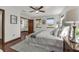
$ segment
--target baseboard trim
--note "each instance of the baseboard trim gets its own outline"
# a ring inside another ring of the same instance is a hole
[[[2,44],[2,39],[0,39],[0,44]]]
[[[27,31],[20,31],[23,32],[29,32]]]
[[[15,41],[21,39],[21,37],[17,37],[19,38],[16,38],[5,43],[5,45],[6,45]]]

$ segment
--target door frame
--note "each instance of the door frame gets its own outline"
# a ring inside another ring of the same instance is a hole
[[[2,50],[5,51],[5,10],[4,9],[0,9],[1,12],[2,10]]]

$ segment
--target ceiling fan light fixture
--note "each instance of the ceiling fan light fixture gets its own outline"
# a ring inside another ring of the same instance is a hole
[[[34,10],[29,12],[35,12],[37,14],[40,12],[44,13],[46,11],[40,10],[44,7],[43,6],[33,7],[35,6],[30,6],[31,10],[32,9]]]
[[[38,11],[34,12],[37,14],[40,12]]]

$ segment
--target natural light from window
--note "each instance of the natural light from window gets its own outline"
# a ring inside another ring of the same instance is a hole
[[[51,18],[49,18],[46,20],[46,24],[55,24],[55,19]]]

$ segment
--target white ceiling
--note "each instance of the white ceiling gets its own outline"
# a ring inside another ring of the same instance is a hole
[[[75,7],[73,6],[43,6],[45,7],[40,10],[44,10],[46,12],[44,13],[39,12],[37,15],[35,12],[30,13],[32,12],[28,12],[34,10],[32,9],[28,6],[21,6],[21,15],[29,16],[32,17],[43,16],[54,15],[58,15],[62,13],[63,12],[65,12]],[[39,7],[38,5],[37,7]],[[36,7],[36,6],[35,5],[35,7]]]
[[[6,9],[7,7],[13,10],[15,9],[16,11],[17,9],[20,14],[20,16],[23,16],[28,17],[26,16],[33,17],[42,16],[46,16],[59,15],[67,11],[68,10],[72,9],[73,8],[77,6],[43,6],[45,7],[41,9],[45,11],[45,13],[41,13],[41,12],[37,14],[34,12],[32,13],[28,12],[34,10],[32,9],[28,6],[6,6],[8,7],[4,6]],[[37,7],[39,7],[38,5]],[[35,7],[36,7],[36,6],[35,5]]]
[[[45,13],[38,12],[40,13],[36,14],[35,12],[30,13],[32,12],[28,12],[34,10],[32,9],[28,6],[26,7],[22,7],[24,8],[21,13],[22,14],[24,14],[30,16],[34,16],[32,17],[37,16],[42,16],[53,15],[57,15],[61,13],[65,8],[65,6],[44,6],[44,8],[40,9],[45,11]],[[38,5],[38,7],[39,7],[39,6]]]

